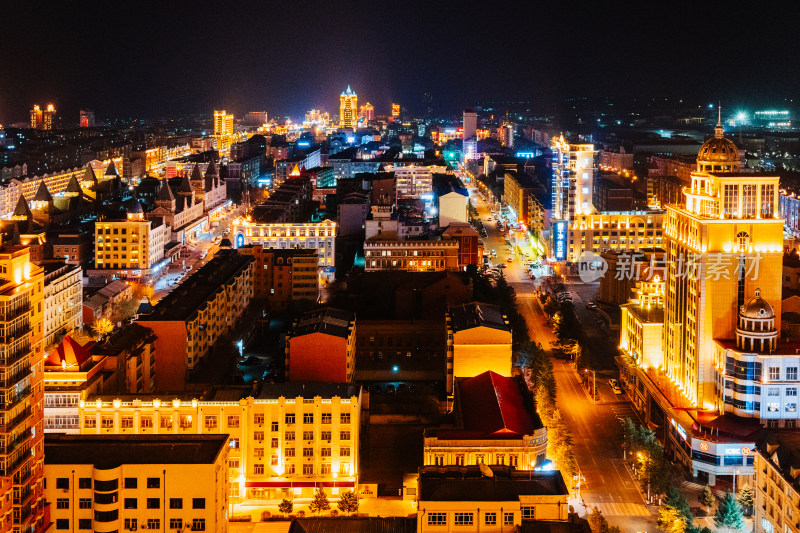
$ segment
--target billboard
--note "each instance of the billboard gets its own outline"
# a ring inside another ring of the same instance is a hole
[[[554,256],[557,261],[562,261],[566,260],[567,254],[567,246],[568,222],[564,220],[554,222],[553,229],[553,242]]]

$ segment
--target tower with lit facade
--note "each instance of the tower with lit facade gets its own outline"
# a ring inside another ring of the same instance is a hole
[[[401,109],[401,107],[399,103],[392,103],[391,110],[391,117],[394,119],[398,119],[400,115]]]
[[[221,154],[230,152],[230,147],[233,141],[233,134],[234,114],[229,114],[224,110],[214,110],[214,136],[217,141],[217,149]]]
[[[232,135],[233,133],[234,114],[227,114],[225,110],[214,110],[214,135],[219,136]]]
[[[48,104],[44,110],[38,105],[34,105],[30,114],[31,119],[30,123],[32,129],[47,130],[51,130],[53,127],[53,121],[55,116],[56,110],[53,104]]]
[[[576,215],[595,213],[593,202],[594,156],[594,144],[572,144],[567,142],[562,135],[553,138],[551,147],[552,157],[552,219],[572,221]]]
[[[44,397],[42,380],[44,373],[43,342],[44,270],[30,261],[30,248],[22,246],[0,247],[0,270],[2,274],[0,296],[0,321],[4,335],[0,339],[2,379],[0,383],[0,483],[0,495],[5,515],[0,523],[0,531],[38,531],[42,529],[44,517],[43,482]]]
[[[345,128],[354,129],[357,127],[358,113],[357,100],[357,95],[351,88],[349,84],[346,90],[340,94],[339,127],[345,129]]]
[[[754,297],[772,303],[771,313],[780,317],[783,241],[783,222],[779,217],[778,201],[779,177],[742,172],[738,149],[733,142],[724,137],[722,126],[718,123],[713,137],[703,144],[698,154],[696,171],[691,173],[691,187],[684,189],[685,205],[667,205],[664,233],[666,245],[663,345],[664,363],[663,371],[682,395],[686,407],[715,408],[715,339],[734,339],[741,327],[751,325],[749,306]],[[746,320],[742,323],[742,311]]]
[[[361,118],[363,118],[366,123],[371,123],[374,119],[374,107],[371,103],[367,102],[364,106],[362,106],[359,114]]]

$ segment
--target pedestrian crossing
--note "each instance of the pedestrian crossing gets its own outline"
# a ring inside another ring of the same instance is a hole
[[[643,504],[619,502],[620,503],[596,503],[586,502],[586,507],[589,512],[595,507],[597,507],[605,517],[616,516],[651,516],[651,514],[647,507]]]

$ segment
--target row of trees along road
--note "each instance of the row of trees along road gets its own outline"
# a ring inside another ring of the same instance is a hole
[[[473,284],[473,296],[475,300],[500,306],[507,318],[512,329],[512,348],[514,352],[514,364],[527,375],[535,397],[537,411],[548,432],[547,456],[561,472],[568,484],[577,470],[570,432],[556,405],[557,389],[552,362],[540,345],[531,340],[526,318],[519,312],[514,289],[509,285],[502,272],[494,281],[479,271],[475,265],[469,265],[466,270]]]

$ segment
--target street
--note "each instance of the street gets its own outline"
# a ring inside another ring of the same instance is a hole
[[[627,468],[623,459],[621,421],[628,416],[637,421],[635,411],[625,395],[615,395],[608,384],[608,379],[614,375],[610,372],[597,372],[596,383],[599,398],[596,404],[592,402],[590,392],[582,383],[573,363],[553,359],[555,375],[558,387],[557,405],[572,432],[574,450],[582,481],[579,492],[588,509],[597,506],[612,525],[619,526],[623,533],[655,530],[655,518],[645,504],[645,499],[638,487],[631,471]],[[508,265],[504,272],[506,278],[515,290],[520,311],[526,318],[532,339],[547,350],[555,339],[535,291],[534,283],[529,279],[520,256],[510,263],[505,260],[510,255],[502,233],[488,217],[494,218],[485,201],[473,189],[471,198],[486,228],[488,237],[484,239],[486,251],[497,250],[497,257],[494,261]],[[606,345],[614,344],[602,320],[597,313],[585,309],[585,302],[597,293],[597,284],[581,284],[568,282],[567,287],[573,298],[579,318],[587,327],[587,337],[593,341],[603,338]],[[577,480],[564,480],[572,486],[577,486]],[[591,385],[591,373],[586,373]]]

